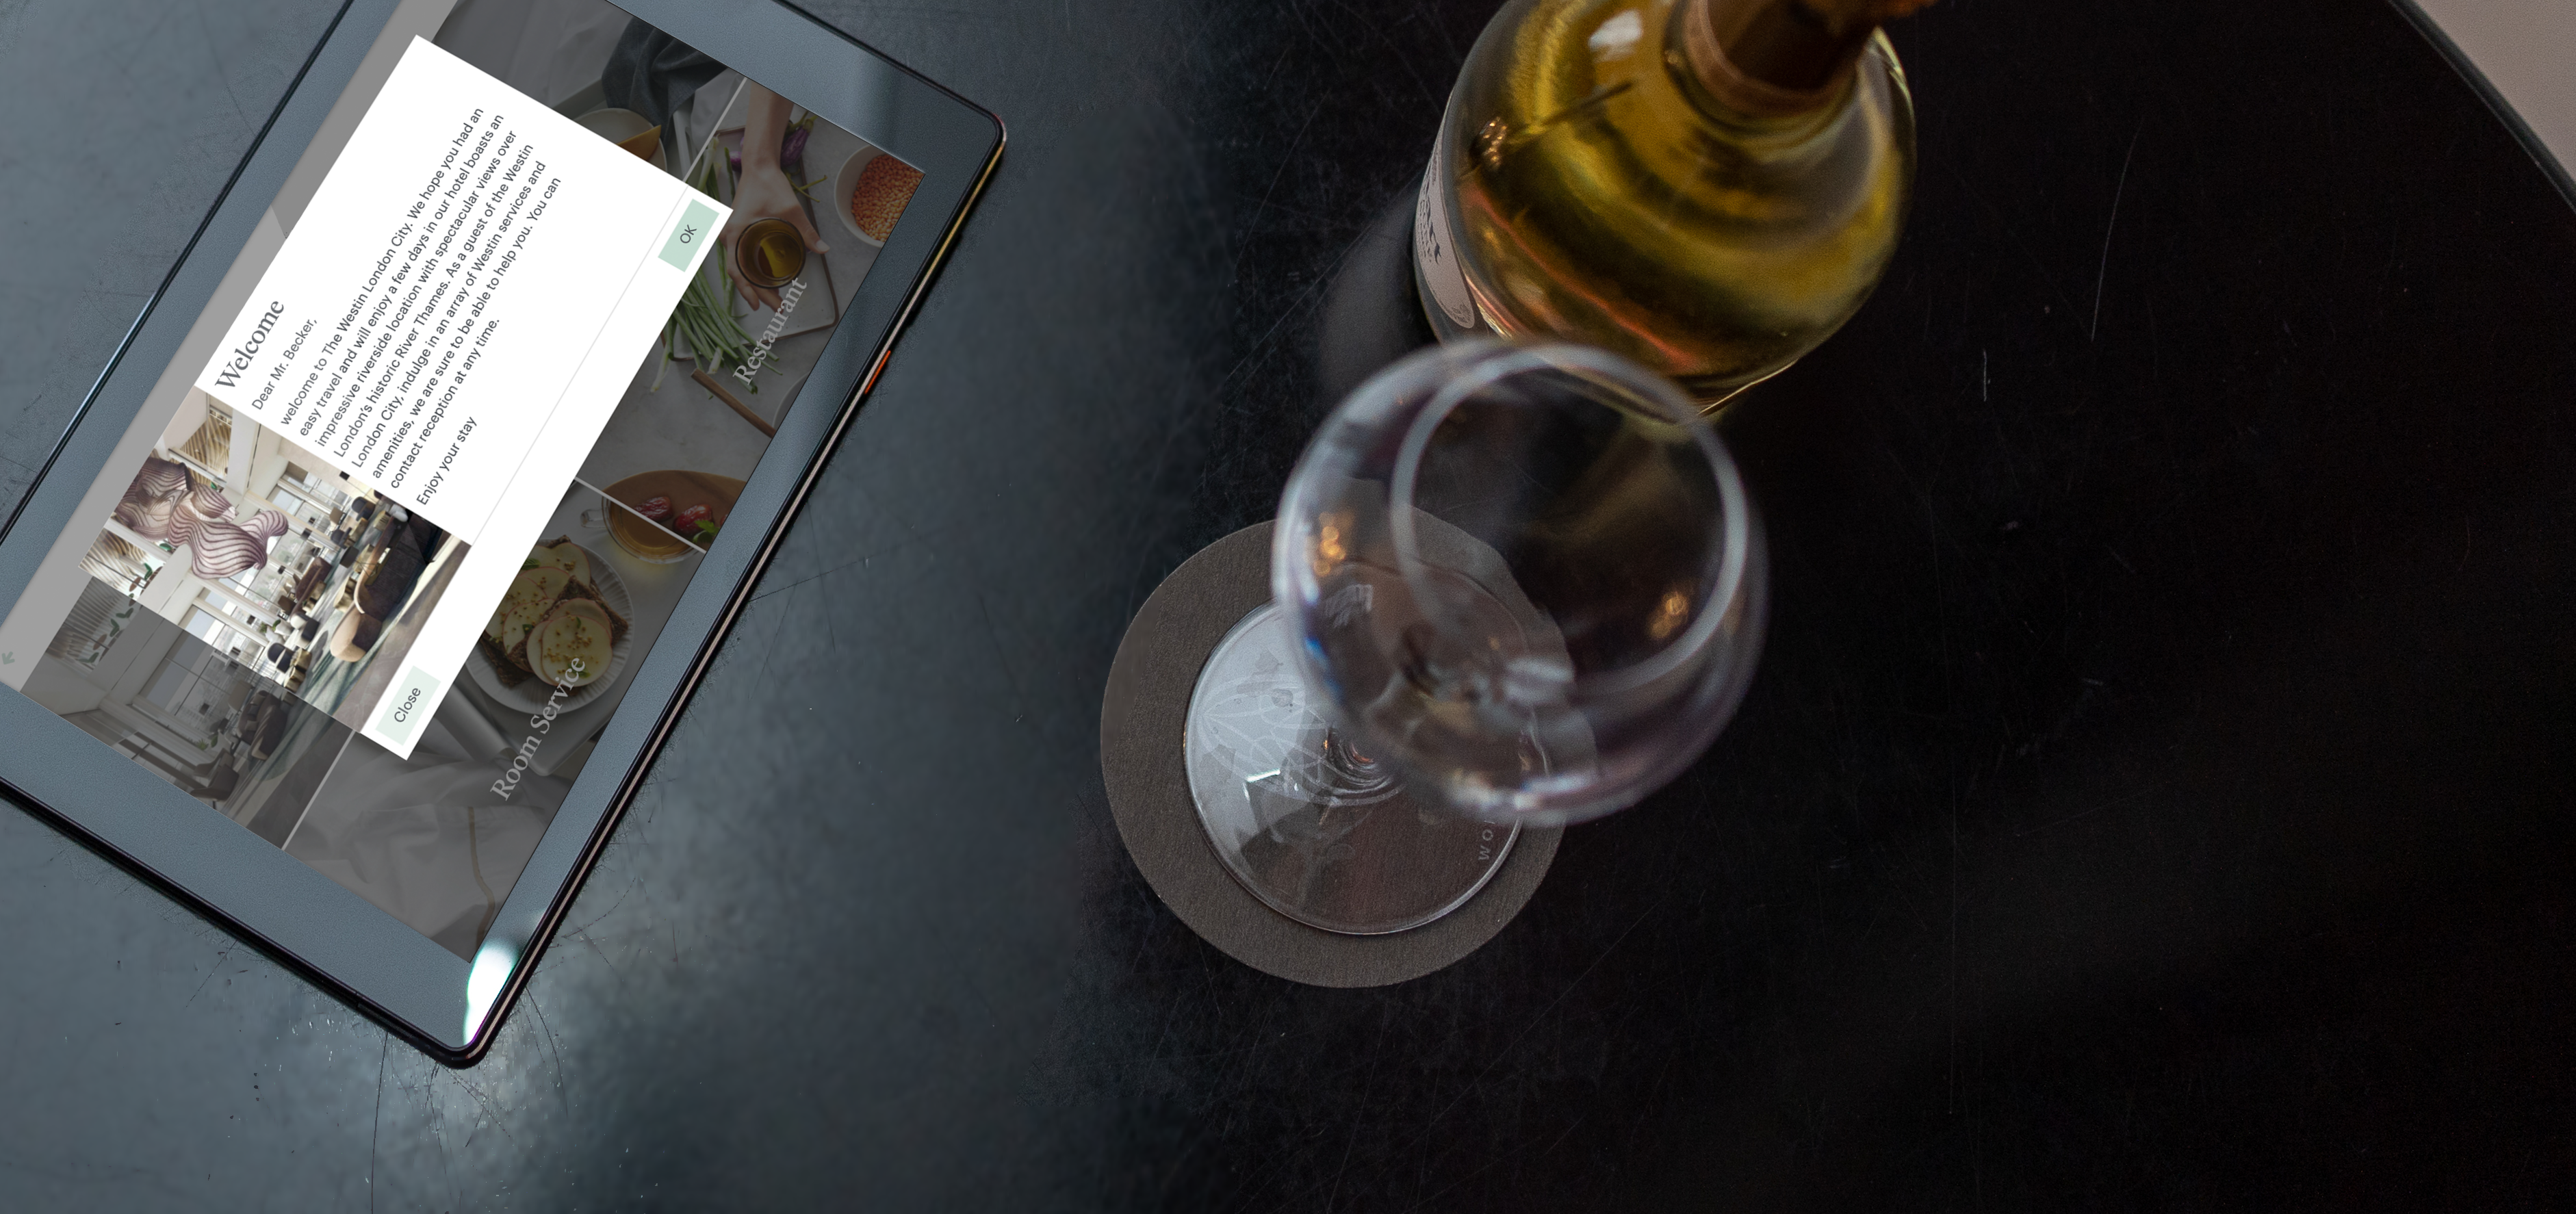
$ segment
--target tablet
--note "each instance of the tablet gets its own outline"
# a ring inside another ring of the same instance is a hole
[[[776,0],[349,0],[0,534],[0,784],[450,1064],[477,1059],[510,1004],[999,158],[1004,134],[996,118]]]

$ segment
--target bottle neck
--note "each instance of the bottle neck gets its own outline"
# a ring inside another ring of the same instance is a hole
[[[1721,105],[1752,118],[1789,118],[1821,110],[1839,99],[1878,24],[1871,21],[1836,22],[1801,0],[1681,0],[1675,40],[1693,80]]]

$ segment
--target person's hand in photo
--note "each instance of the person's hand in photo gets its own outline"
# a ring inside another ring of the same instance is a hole
[[[726,253],[724,267],[736,290],[755,307],[779,308],[782,298],[777,290],[754,285],[744,278],[736,255],[739,233],[754,221],[770,218],[782,219],[794,227],[811,253],[821,254],[829,251],[804,208],[800,194],[778,161],[792,106],[786,99],[756,84],[746,85],[748,107],[743,140],[741,171],[737,181],[732,214],[719,238]]]

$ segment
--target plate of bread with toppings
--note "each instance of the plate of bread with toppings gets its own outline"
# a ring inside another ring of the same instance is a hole
[[[558,713],[587,705],[605,692],[630,655],[633,607],[627,587],[599,555],[563,536],[534,547],[478,640],[474,656],[465,664],[476,685],[504,706],[540,710],[561,690],[564,698],[554,701]]]

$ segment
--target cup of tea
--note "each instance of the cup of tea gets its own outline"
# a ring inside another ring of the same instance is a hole
[[[685,559],[692,551],[691,546],[674,534],[646,520],[631,509],[604,496],[599,503],[599,512],[614,543],[628,554],[649,564],[671,564]],[[592,515],[585,511],[585,526]]]
[[[774,289],[788,285],[802,273],[808,253],[804,240],[793,225],[779,218],[763,218],[746,225],[736,239],[735,259],[744,281],[756,287]]]

